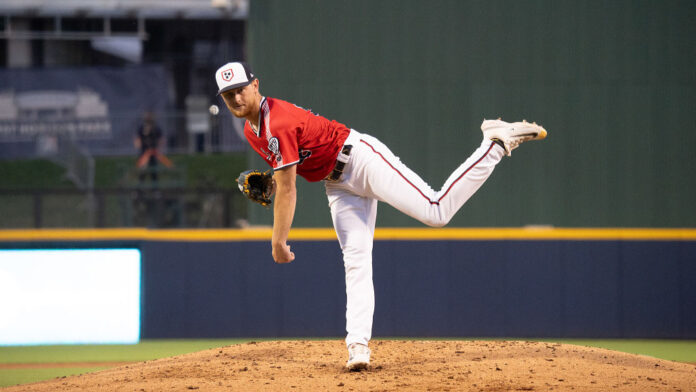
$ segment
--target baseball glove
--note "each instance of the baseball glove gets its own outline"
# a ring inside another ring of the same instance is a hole
[[[271,197],[273,189],[273,171],[271,170],[264,172],[257,170],[247,170],[240,174],[237,180],[238,186],[241,192],[249,199],[264,206],[269,206],[272,202]]]

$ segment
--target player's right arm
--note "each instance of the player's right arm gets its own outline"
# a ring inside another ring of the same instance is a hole
[[[294,260],[295,256],[287,244],[287,240],[294,216],[296,205],[296,165],[291,165],[274,172],[274,179],[276,184],[274,206],[274,216],[272,240],[272,255],[276,263],[288,263]]]

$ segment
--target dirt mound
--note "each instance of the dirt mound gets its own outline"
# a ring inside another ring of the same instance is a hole
[[[66,391],[81,390],[140,391],[195,390],[208,391],[281,391],[406,391],[462,391],[692,391],[696,391],[696,366],[607,350],[562,344],[514,341],[372,341],[372,366],[366,371],[355,373],[346,371],[344,367],[347,355],[343,341],[279,341],[241,344],[158,360],[130,364],[94,373],[8,388],[2,391]]]

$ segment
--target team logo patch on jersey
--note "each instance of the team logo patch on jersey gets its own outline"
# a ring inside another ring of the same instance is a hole
[[[234,74],[232,70],[233,69],[228,69],[221,71],[223,81],[229,81],[233,78]]]
[[[276,162],[280,163],[282,160],[282,156],[279,150],[279,142],[277,138],[278,137],[271,137],[268,141],[268,149],[275,157]]]
[[[271,137],[268,142],[268,148],[274,155],[278,155],[279,151],[279,143],[277,138],[275,137]]]

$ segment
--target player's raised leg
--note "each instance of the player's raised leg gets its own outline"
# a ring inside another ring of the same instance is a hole
[[[343,254],[345,271],[347,303],[346,308],[346,327],[347,333],[346,342],[349,352],[349,360],[346,366],[351,370],[359,370],[368,366],[370,358],[370,351],[368,345],[371,335],[374,307],[374,292],[372,276],[372,249],[377,207],[377,200],[358,196],[347,191],[338,184],[327,182],[326,189],[334,225]]]
[[[501,120],[485,120],[481,127],[485,137],[480,146],[452,173],[439,191],[435,191],[423,180],[390,151],[388,147],[375,138],[368,135],[362,135],[358,148],[351,159],[357,178],[347,179],[357,193],[386,202],[406,214],[429,226],[440,227],[446,225],[454,215],[484,183],[505,154],[509,155],[510,151],[525,141],[545,138],[547,132],[539,125],[522,122],[509,124]]]
[[[471,156],[450,175],[441,191],[436,192],[419,176],[404,164],[380,141],[368,135],[363,135],[360,148],[352,154],[351,162],[356,166],[352,173],[362,174],[364,178],[348,178],[349,183],[356,187],[356,192],[386,202],[402,212],[430,226],[439,227],[446,225],[458,210],[480,187],[491,174],[495,166],[502,158],[505,152],[501,146],[489,140],[484,140]]]

